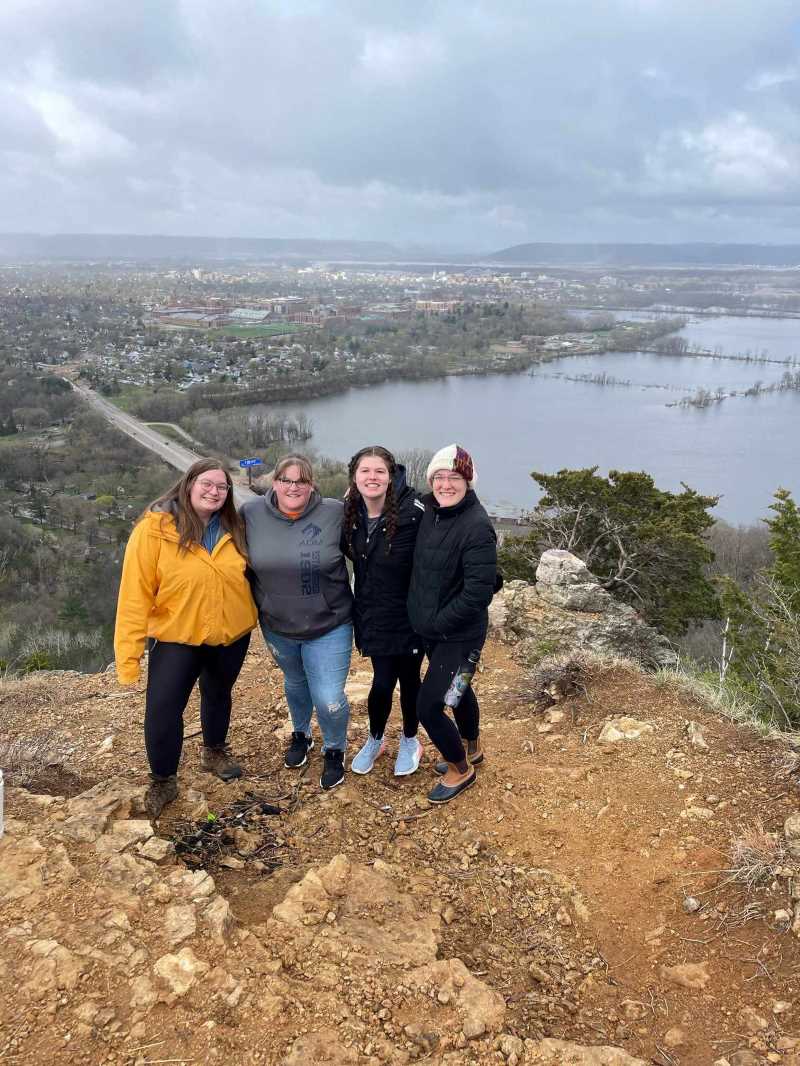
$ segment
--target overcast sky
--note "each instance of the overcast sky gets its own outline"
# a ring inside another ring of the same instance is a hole
[[[196,235],[382,239],[487,251],[526,241],[800,241],[800,8],[793,0],[284,0],[3,0],[0,4],[0,231],[158,233]]]

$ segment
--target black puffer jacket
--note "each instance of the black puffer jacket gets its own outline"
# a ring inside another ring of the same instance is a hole
[[[414,630],[429,641],[454,640],[485,640],[488,624],[488,606],[493,596],[497,572],[496,534],[487,513],[472,490],[468,490],[463,500],[454,507],[440,508],[431,493],[422,498],[425,510],[417,540],[408,599],[409,617]]]
[[[397,526],[388,554],[386,550],[386,518],[382,515],[372,535],[368,535],[366,510],[362,503],[359,508],[359,518],[352,530],[352,548],[344,547],[353,562],[355,594],[354,613],[354,635],[356,647],[363,655],[376,656],[407,654],[422,648],[421,640],[413,631],[409,621],[406,603],[411,573],[415,542],[425,509],[414,490],[406,485],[404,469],[400,467],[395,478],[394,485],[398,513]]]

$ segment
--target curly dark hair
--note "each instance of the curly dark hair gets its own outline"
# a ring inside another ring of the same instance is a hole
[[[362,459],[366,457],[380,458],[386,465],[390,477],[383,510],[386,520],[385,550],[387,555],[391,550],[392,541],[397,528],[397,503],[394,487],[394,479],[397,468],[397,463],[392,453],[382,446],[375,445],[362,448],[350,459],[348,466],[349,485],[345,498],[345,505],[343,521],[345,536],[349,553],[352,554],[352,542],[353,530],[357,527],[359,519],[358,505],[362,498],[355,482],[355,474]]]

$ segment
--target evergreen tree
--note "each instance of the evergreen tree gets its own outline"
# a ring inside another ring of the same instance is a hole
[[[643,472],[610,471],[608,478],[597,476],[597,467],[577,470],[562,470],[554,474],[533,472],[532,477],[544,488],[544,495],[530,516],[532,530],[525,538],[508,540],[500,551],[500,562],[505,575],[533,580],[541,552],[547,548],[563,548],[579,556],[607,589],[639,609],[647,621],[669,635],[682,635],[692,620],[718,616],[719,606],[716,590],[704,571],[714,555],[703,535],[715,521],[709,512],[719,498],[702,495],[684,485],[680,494],[658,489],[650,476]]]
[[[797,728],[800,723],[800,512],[788,489],[779,489],[770,508],[774,513],[766,522],[770,530],[770,545],[774,555],[773,562],[762,572],[749,595],[731,580],[723,582],[722,605],[727,622],[721,667],[722,675],[743,689],[765,716],[783,727]]]

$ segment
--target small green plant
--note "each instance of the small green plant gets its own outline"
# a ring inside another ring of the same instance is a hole
[[[53,660],[44,652],[40,651],[35,651],[27,656],[23,661],[21,673],[29,673],[41,670],[49,670],[54,668]]]

